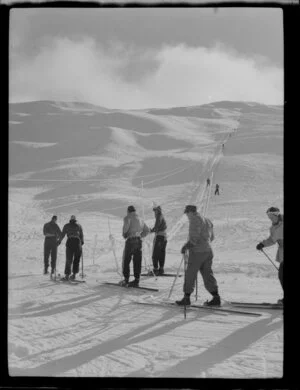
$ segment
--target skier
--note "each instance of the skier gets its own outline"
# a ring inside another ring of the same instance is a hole
[[[155,206],[153,210],[155,214],[155,219],[156,219],[154,227],[149,231],[156,233],[153,242],[153,250],[152,257],[153,267],[153,271],[149,271],[149,275],[153,275],[153,273],[156,275],[163,275],[164,273],[165,256],[166,252],[167,238],[166,232],[167,226],[160,206]]]
[[[281,286],[284,292],[283,279],[284,260],[283,249],[284,245],[283,234],[283,214],[281,214],[279,208],[275,207],[270,207],[266,212],[268,216],[272,223],[270,230],[270,236],[266,239],[260,242],[256,247],[257,250],[261,250],[265,247],[271,246],[277,243],[278,245],[278,249],[276,255],[276,260],[279,264],[278,276]],[[283,299],[279,299],[277,303],[283,303]]]
[[[69,223],[65,224],[63,228],[62,235],[60,243],[67,234],[66,249],[66,255],[65,272],[64,270],[65,276],[61,279],[66,281],[70,279],[75,281],[76,275],[79,271],[79,266],[80,260],[82,253],[82,245],[84,245],[84,238],[83,231],[81,225],[77,222],[76,218],[73,214],[70,219]],[[72,276],[71,273],[71,267],[72,269]]]
[[[126,239],[125,246],[123,254],[123,272],[124,280],[120,282],[120,285],[125,286],[138,287],[141,272],[142,252],[142,242],[141,238],[145,237],[151,231],[148,227],[144,222],[137,214],[135,209],[132,205],[127,207],[127,216],[124,217],[123,224],[123,238]],[[133,257],[133,262],[134,280],[129,283],[130,271],[130,262]]]
[[[211,179],[207,178],[207,187],[210,186],[210,180]]]
[[[60,239],[62,234],[61,230],[57,224],[57,216],[54,215],[48,223],[44,224],[43,229],[43,233],[45,237],[44,244],[44,274],[48,274],[49,261],[49,257],[51,253],[51,277],[54,272],[56,267],[57,253],[57,247],[60,243]]]
[[[182,300],[175,302],[179,305],[191,305],[190,296],[194,289],[195,283],[197,276],[197,272],[200,271],[203,279],[206,290],[211,294],[213,298],[204,304],[208,306],[220,306],[221,302],[221,299],[219,295],[217,282],[213,274],[212,267],[213,253],[211,243],[214,239],[213,224],[209,219],[202,216],[197,212],[197,207],[193,205],[187,205],[184,211],[189,220],[189,241],[181,248],[181,253],[185,254],[188,249],[189,251],[187,269],[185,272],[185,279],[183,288],[184,296]]]
[[[215,194],[216,195],[220,195],[219,192],[219,184],[216,184],[215,191],[214,195]]]

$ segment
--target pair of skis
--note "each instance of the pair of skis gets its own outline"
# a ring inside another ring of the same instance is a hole
[[[185,308],[183,309],[187,310],[190,308],[195,309],[199,309],[206,310],[214,312],[221,312],[235,314],[253,316],[257,317],[262,315],[259,313],[252,312],[239,310],[231,308],[227,308],[220,306],[216,306],[196,305],[194,304],[186,306],[187,307],[177,305],[175,302],[139,302],[137,301],[133,303],[139,304],[155,306],[170,307],[176,307]]]
[[[158,292],[159,290],[154,288],[150,288],[142,286],[123,286],[118,283],[106,282],[104,282],[104,285],[107,285],[119,287],[129,289],[138,289],[148,291],[153,291]]]
[[[52,278],[50,274],[50,280],[54,282],[61,283],[67,283],[74,284],[85,283],[85,280],[74,279],[70,279],[70,278],[67,280],[62,278],[60,274],[58,274]]]

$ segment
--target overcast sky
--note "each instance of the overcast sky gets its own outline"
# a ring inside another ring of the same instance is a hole
[[[217,13],[214,9],[192,8],[81,9],[39,9],[12,9],[10,24],[10,101],[53,100],[83,101],[111,108],[138,108],[184,106],[198,105],[221,100],[254,101],[267,104],[283,104],[283,24],[281,9],[243,8],[218,8]]]

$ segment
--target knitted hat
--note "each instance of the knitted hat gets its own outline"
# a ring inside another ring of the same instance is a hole
[[[161,213],[162,211],[160,206],[155,206],[154,208],[153,206],[153,211],[156,211]]]
[[[70,220],[71,221],[76,221],[76,216],[75,215],[71,215]]]
[[[194,205],[189,205],[185,206],[185,208],[184,213],[192,212],[196,212],[197,211],[197,207]]]
[[[128,212],[132,212],[136,211],[135,207],[131,205],[129,206],[128,206],[127,210]]]
[[[281,213],[280,212],[279,208],[275,207],[271,207],[265,212],[268,214],[277,216]]]
[[[53,215],[51,219],[52,220],[57,220],[57,216],[55,215]]]

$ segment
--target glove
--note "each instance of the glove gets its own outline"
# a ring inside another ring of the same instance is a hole
[[[264,244],[263,243],[259,243],[258,245],[257,243],[256,249],[258,250],[262,250],[264,248]]]
[[[82,240],[81,245],[84,245],[84,242]]]
[[[124,239],[127,239],[128,235],[127,233],[124,233],[123,236]]]
[[[57,246],[58,246],[62,243],[61,242],[59,239],[57,242]]]
[[[188,249],[187,246],[188,245],[184,245],[181,249],[181,254],[185,254],[186,250]]]
[[[154,228],[150,229],[150,232],[153,233],[154,232]]]

